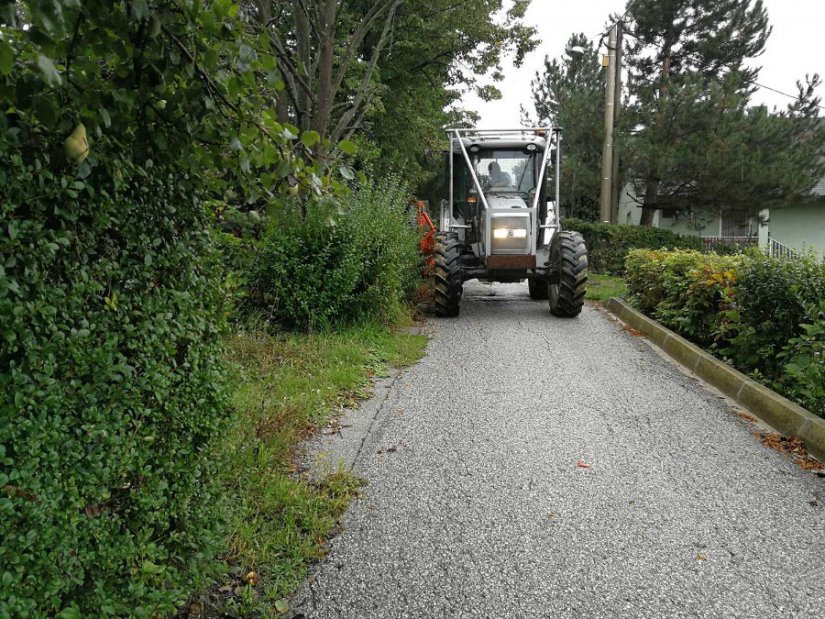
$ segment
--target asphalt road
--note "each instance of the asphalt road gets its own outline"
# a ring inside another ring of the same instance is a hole
[[[467,285],[460,318],[434,321],[427,358],[382,386],[368,406],[344,419],[343,438],[324,439],[326,462],[339,457],[354,463],[354,472],[368,481],[361,498],[353,503],[328,555],[292,601],[292,616],[309,618],[494,617],[610,618],[677,617],[825,617],[825,480],[761,445],[753,435],[754,426],[734,415],[730,405],[591,307],[571,321],[552,317],[545,302],[530,301],[525,285]]]

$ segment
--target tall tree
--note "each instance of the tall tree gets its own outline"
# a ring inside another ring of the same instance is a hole
[[[268,36],[271,51],[278,60],[287,97],[279,109],[281,122],[294,121],[299,129],[317,132],[320,146],[328,139],[334,144],[350,134],[369,104],[376,91],[373,83],[383,54],[392,37],[392,28],[397,11],[403,0],[369,0],[350,2],[339,0],[256,0],[250,14],[258,28]],[[334,114],[336,103],[340,106],[340,113]]]
[[[507,55],[512,55],[515,65],[520,65],[526,53],[535,48],[535,29],[523,24],[524,13],[529,3],[524,0],[510,3],[505,11],[502,0],[473,0],[462,2],[451,0],[406,0],[399,9],[392,48],[387,53],[381,72],[383,89],[364,119],[362,137],[372,145],[372,167],[379,172],[400,168],[414,186],[427,179],[428,170],[438,167],[438,162],[428,162],[423,154],[426,149],[437,150],[443,147],[445,125],[472,122],[473,114],[462,109],[459,103],[464,94],[474,90],[482,99],[500,96],[493,83],[502,76],[501,61]]]
[[[256,0],[250,11],[257,28],[266,31],[272,52],[278,59],[285,90],[279,109],[280,120],[319,133],[319,147],[327,140],[331,149],[342,139],[359,139],[365,155],[384,168],[400,164],[414,169],[413,178],[421,173],[419,158],[425,146],[433,146],[440,126],[452,115],[444,110],[470,88],[487,97],[498,95],[496,89],[480,84],[480,76],[501,77],[500,61],[506,53],[514,53],[517,64],[534,45],[534,29],[523,26],[523,17],[530,0],[518,0],[506,3],[501,0],[316,0]]]
[[[552,124],[562,127],[564,161],[561,180],[562,205],[567,205],[565,210],[567,215],[592,220],[597,219],[600,184],[600,162],[603,136],[604,94],[604,70],[598,61],[599,55],[596,46],[583,34],[573,34],[568,41],[565,53],[560,60],[545,58],[544,70],[537,72],[532,84],[532,96],[535,113],[535,119],[525,112],[525,123]]]
[[[650,225],[657,209],[672,206],[671,200],[702,196],[702,185],[687,172],[693,167],[685,158],[695,158],[696,152],[688,147],[704,152],[721,136],[734,140],[733,132],[741,130],[741,125],[733,120],[742,118],[758,69],[746,66],[747,61],[761,55],[770,32],[766,11],[761,0],[642,0],[628,2],[628,44],[626,52],[631,99],[636,103],[631,109],[632,122],[641,129],[632,141],[629,162],[629,176],[642,200],[642,223]],[[731,167],[713,172],[723,175]],[[742,175],[744,166],[734,166]]]

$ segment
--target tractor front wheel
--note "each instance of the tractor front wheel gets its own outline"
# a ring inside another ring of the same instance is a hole
[[[534,300],[547,300],[549,297],[548,283],[543,277],[528,277],[528,289],[530,298]]]
[[[459,315],[462,290],[462,280],[460,256],[462,251],[457,237],[454,233],[438,234],[435,240],[434,291],[434,302],[436,315],[442,317],[454,317]]]
[[[561,317],[574,317],[580,314],[583,306],[586,289],[588,261],[587,250],[582,236],[579,232],[563,231],[554,237],[551,255],[551,262],[557,265],[558,271],[557,276],[552,279],[548,286],[550,310],[553,315]]]

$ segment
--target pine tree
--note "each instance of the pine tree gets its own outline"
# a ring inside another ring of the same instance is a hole
[[[806,194],[821,173],[819,156],[825,137],[816,119],[818,110],[814,90],[820,77],[814,75],[806,86],[800,86],[800,99],[783,114],[770,114],[764,108],[748,109],[758,69],[746,63],[762,54],[770,31],[767,14],[761,0],[643,0],[629,3],[626,55],[632,104],[628,115],[636,130],[627,143],[628,177],[642,203],[642,224],[651,225],[656,209],[684,209],[696,207],[760,209],[770,201],[786,201]]]
[[[525,113],[525,123],[535,123],[539,125],[557,125],[563,129],[563,164],[561,182],[562,203],[568,215],[590,220],[598,219],[598,201],[600,186],[600,160],[603,136],[604,94],[604,72],[598,61],[599,55],[594,43],[583,34],[573,34],[568,41],[565,55],[559,60],[546,58],[543,71],[537,72],[532,84],[532,95],[536,119]],[[584,52],[574,50],[581,48]]]

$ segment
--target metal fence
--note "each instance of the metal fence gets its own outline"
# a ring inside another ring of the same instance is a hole
[[[796,252],[787,246],[769,236],[768,239],[768,246],[767,250],[769,255],[773,257],[792,259],[796,256]]]
[[[712,252],[721,250],[725,253],[732,253],[746,249],[750,247],[755,247],[758,243],[758,238],[751,236],[721,236],[719,237],[702,237],[705,252]]]

